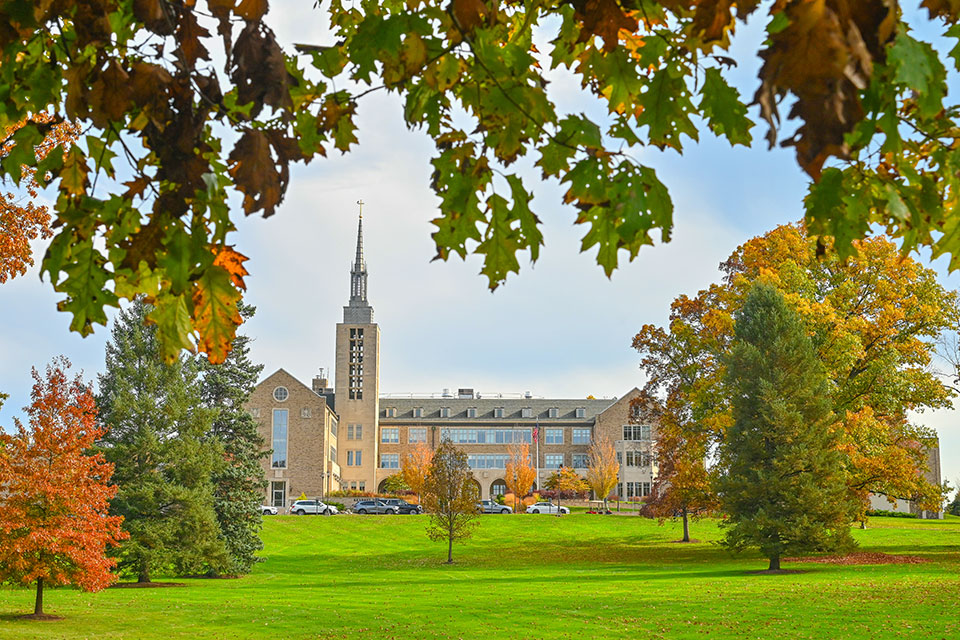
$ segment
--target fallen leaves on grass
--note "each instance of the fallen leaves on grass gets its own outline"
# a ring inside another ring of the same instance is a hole
[[[839,556],[821,556],[798,558],[785,558],[783,562],[800,563],[817,563],[824,564],[857,565],[900,564],[919,564],[929,562],[929,560],[917,556],[893,555],[880,552],[858,552]]]

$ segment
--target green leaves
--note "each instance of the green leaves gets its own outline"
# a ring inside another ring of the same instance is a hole
[[[946,71],[933,47],[927,43],[918,41],[903,31],[898,34],[894,43],[889,49],[889,63],[895,71],[894,81],[905,85],[916,92],[918,105],[922,116],[927,117],[935,115],[942,109],[942,100],[946,93]]]
[[[703,85],[701,89],[701,101],[698,107],[707,120],[709,126],[716,135],[726,136],[731,145],[741,144],[748,147],[752,144],[752,136],[750,130],[754,124],[750,119],[746,117],[747,108],[742,102],[738,91],[727,84],[718,68],[709,68],[705,71]]]

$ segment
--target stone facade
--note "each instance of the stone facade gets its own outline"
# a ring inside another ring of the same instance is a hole
[[[268,485],[265,492],[265,503],[284,508],[288,507],[291,501],[303,493],[313,498],[340,489],[340,467],[338,461],[338,418],[325,399],[281,368],[269,376],[257,386],[246,406],[259,424],[259,431],[271,453],[261,462]]]

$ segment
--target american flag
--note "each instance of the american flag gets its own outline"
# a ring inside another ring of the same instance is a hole
[[[539,438],[539,429],[538,422],[533,429],[532,434],[532,435],[534,442],[538,442]]]

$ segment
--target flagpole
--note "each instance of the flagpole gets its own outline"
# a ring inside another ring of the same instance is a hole
[[[537,488],[538,492],[543,490],[542,489],[540,478],[539,459],[539,419],[537,416],[536,425],[533,432],[535,443],[535,460],[537,483]]]

